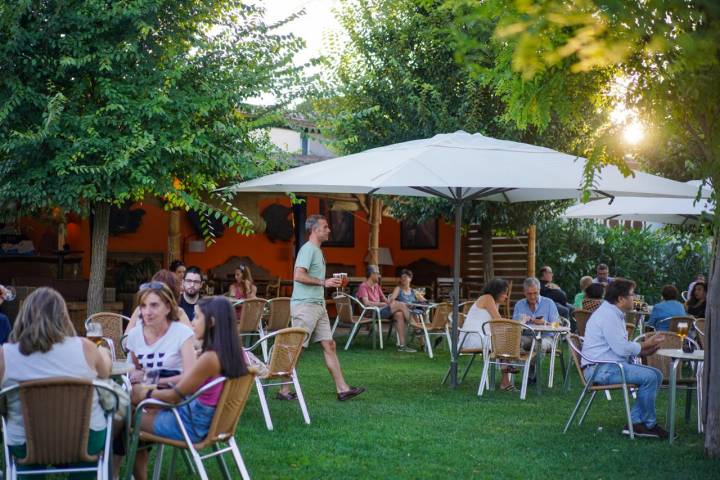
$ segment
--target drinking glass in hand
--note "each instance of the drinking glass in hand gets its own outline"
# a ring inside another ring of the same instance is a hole
[[[101,323],[91,322],[86,325],[86,337],[90,340],[94,342],[99,347],[103,342],[103,331]]]
[[[340,280],[340,285],[336,286],[336,294],[337,296],[340,292],[340,287],[342,284],[342,274],[340,273],[334,273],[333,276],[334,279]]]

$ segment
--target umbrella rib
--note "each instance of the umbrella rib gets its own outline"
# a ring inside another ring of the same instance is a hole
[[[600,195],[602,196],[610,199],[610,202],[607,204],[610,205],[614,202],[615,198],[615,196],[608,194],[607,193],[600,190],[592,190],[594,191]]]
[[[454,200],[453,199],[450,195],[445,194],[438,190],[431,187],[411,186],[412,189],[435,196],[443,198],[450,200]]]

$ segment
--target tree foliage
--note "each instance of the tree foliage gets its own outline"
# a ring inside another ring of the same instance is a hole
[[[708,272],[710,254],[706,234],[696,229],[628,229],[621,226],[609,227],[591,220],[554,220],[538,222],[537,235],[537,265],[551,265],[555,274],[554,280],[571,296],[578,292],[580,276],[586,275],[595,276],[596,267],[600,262],[609,265],[611,275],[633,279],[637,284],[637,292],[645,296],[646,300],[652,304],[661,300],[660,291],[665,284],[673,284],[681,291],[685,290],[696,274]]]
[[[227,224],[234,224],[243,232],[251,227],[244,215],[223,198],[212,198],[210,192],[227,180],[252,177],[265,172],[272,165],[269,140],[258,130],[273,121],[273,112],[247,105],[247,100],[271,93],[283,101],[300,74],[290,61],[301,44],[299,40],[275,34],[262,20],[262,10],[235,0],[138,0],[134,1],[75,0],[38,2],[34,1],[0,2],[0,178],[0,206],[5,214],[54,207],[85,213],[97,202],[120,204],[150,195],[164,198],[168,207],[208,211]]]
[[[379,146],[461,130],[480,133],[493,137],[543,145],[567,151],[573,151],[577,124],[572,126],[549,122],[544,131],[533,127],[521,129],[506,119],[507,103],[491,84],[476,76],[455,58],[455,37],[447,27],[456,20],[454,12],[440,8],[440,2],[421,0],[362,0],[357,2],[343,1],[339,10],[339,19],[348,39],[347,44],[336,43],[329,56],[329,75],[326,79],[325,95],[314,103],[319,116],[318,122],[328,137],[334,140],[334,148],[341,153],[348,154]],[[464,209],[464,223],[490,222],[496,228],[523,229],[535,221],[537,215],[556,213],[564,203],[543,203],[509,206],[480,201]],[[441,216],[454,221],[451,203],[441,199],[404,199],[389,200],[394,215],[400,218],[420,219]],[[489,42],[493,31],[493,22],[483,22],[475,30]],[[488,52],[488,64],[496,61],[494,50]]]

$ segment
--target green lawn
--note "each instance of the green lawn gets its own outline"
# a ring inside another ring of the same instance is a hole
[[[694,414],[690,426],[683,421],[684,393],[679,402],[679,438],[673,446],[659,440],[639,439],[633,441],[619,433],[624,423],[622,399],[616,394],[611,402],[598,396],[584,425],[563,434],[562,428],[579,394],[578,379],[574,376],[572,390],[568,393],[557,387],[538,397],[532,387],[525,401],[519,401],[519,393],[490,392],[479,398],[476,394],[481,367],[476,363],[464,384],[454,391],[439,384],[449,361],[444,350],[432,360],[420,352],[414,354],[398,353],[391,349],[375,352],[361,341],[348,352],[341,351],[340,358],[349,384],[367,386],[368,392],[351,401],[343,403],[337,401],[318,345],[304,353],[299,368],[299,374],[310,412],[312,425],[304,425],[298,404],[269,399],[275,430],[266,430],[256,393],[252,393],[238,429],[237,438],[247,466],[253,478],[544,478],[720,478],[720,464],[703,458],[702,437],[693,430]],[[660,393],[658,409],[660,422],[664,424],[667,392]],[[210,463],[211,478],[220,478],[216,463]],[[176,472],[179,477],[187,475],[183,465]]]

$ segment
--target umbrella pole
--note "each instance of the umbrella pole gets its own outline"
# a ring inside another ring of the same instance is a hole
[[[451,334],[451,354],[450,377],[450,384],[452,388],[457,388],[458,383],[457,378],[458,363],[459,313],[460,266],[461,254],[461,232],[463,204],[464,202],[461,200],[456,203],[455,210],[454,266],[453,283],[453,318]]]

